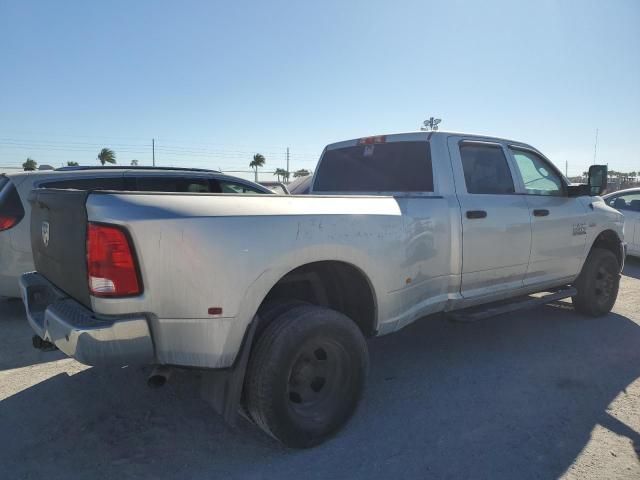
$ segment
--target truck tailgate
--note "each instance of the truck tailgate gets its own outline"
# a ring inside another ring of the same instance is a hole
[[[86,248],[86,232],[87,226],[86,201],[90,191],[43,189],[33,191],[28,198],[32,206],[31,221],[31,243],[36,270],[61,290],[87,307],[91,307],[89,289],[87,279]]]

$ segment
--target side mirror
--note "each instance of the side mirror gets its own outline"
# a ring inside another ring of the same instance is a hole
[[[607,188],[608,168],[606,165],[592,165],[589,169],[588,183],[591,196],[597,196],[601,195],[605,192]]]

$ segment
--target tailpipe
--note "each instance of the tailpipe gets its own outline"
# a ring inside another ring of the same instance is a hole
[[[151,373],[147,381],[147,385],[151,388],[159,388],[164,386],[167,382],[172,373],[172,369],[166,366],[156,366]]]

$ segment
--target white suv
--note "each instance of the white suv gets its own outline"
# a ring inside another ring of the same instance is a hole
[[[22,273],[34,270],[30,236],[30,214],[31,208],[27,198],[33,188],[60,188],[86,190],[153,191],[205,193],[274,193],[265,187],[243,179],[225,175],[215,171],[195,169],[160,168],[70,167],[52,171],[24,172],[13,174],[0,174],[0,297],[20,297],[18,279]]]

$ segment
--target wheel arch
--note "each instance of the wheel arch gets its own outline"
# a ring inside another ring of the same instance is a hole
[[[588,254],[595,248],[602,248],[611,251],[616,257],[620,266],[624,265],[624,254],[622,246],[623,242],[617,232],[612,229],[605,229],[596,236],[589,249]]]

